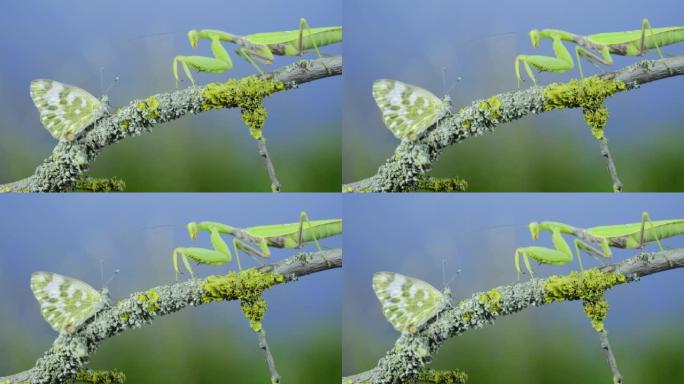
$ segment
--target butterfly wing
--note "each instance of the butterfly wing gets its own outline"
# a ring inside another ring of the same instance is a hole
[[[71,141],[82,131],[102,116],[105,106],[101,101],[83,89],[71,85],[67,85],[54,80],[42,79],[36,79],[31,82],[30,93],[34,103],[40,114],[41,122],[54,138],[61,140]]]
[[[79,280],[48,272],[34,272],[31,277],[31,288],[41,307],[42,315],[55,331],[72,333],[104,306],[105,301],[100,293],[86,283]]]
[[[373,288],[383,308],[384,315],[394,328],[403,333],[414,333],[426,322],[437,314],[443,308],[446,301],[444,294],[428,283],[418,279],[391,272],[378,272],[373,275]]]
[[[433,124],[442,116],[445,107],[443,101],[430,92],[422,88],[395,80],[380,79],[373,82],[373,96],[383,115],[384,122],[388,129],[399,139],[415,140],[420,134]]]

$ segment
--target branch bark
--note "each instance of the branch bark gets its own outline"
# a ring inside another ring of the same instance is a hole
[[[207,292],[203,288],[208,281],[217,276],[211,276],[205,279],[197,279],[156,287],[144,292],[137,292],[100,312],[87,324],[72,334],[60,334],[51,347],[36,362],[35,366],[27,371],[0,378],[0,383],[58,383],[71,382],[78,369],[88,362],[89,356],[95,352],[102,341],[124,332],[150,323],[157,318],[180,310],[189,306],[193,307],[213,302],[206,299]],[[285,276],[283,283],[294,281],[301,277],[329,269],[342,268],[342,249],[333,249],[311,253],[300,253],[274,264],[269,264],[248,270],[243,270],[242,274],[254,270],[265,273],[274,273]],[[242,288],[239,284],[220,288],[231,291],[238,291]],[[238,299],[235,297],[225,297],[226,301]]]
[[[21,180],[0,185],[0,192],[58,192],[74,190],[76,181],[86,172],[101,150],[124,139],[148,132],[155,126],[180,118],[188,114],[196,114],[204,112],[203,107],[205,101],[202,95],[209,85],[200,87],[193,87],[155,95],[143,100],[134,100],[116,112],[98,121],[95,127],[89,130],[85,134],[70,142],[59,142],[48,157],[36,169],[33,175]],[[311,60],[303,60],[259,76],[261,79],[278,81],[285,84],[285,91],[303,84],[327,77],[342,75],[342,56],[334,56]],[[145,109],[141,110],[140,105],[149,105],[150,99],[154,99],[155,114],[150,115]],[[238,107],[233,105],[226,108]]]
[[[442,151],[446,148],[474,136],[479,136],[493,131],[498,125],[520,119],[531,114],[539,114],[545,112],[546,101],[543,87],[532,87],[528,89],[499,94],[485,100],[476,100],[469,106],[463,108],[453,115],[443,119],[424,136],[415,142],[403,141],[397,147],[394,154],[386,160],[385,164],[381,165],[374,176],[344,185],[343,192],[400,192],[415,191],[422,175],[430,171],[433,162],[437,161]],[[598,77],[603,80],[616,80],[627,84],[626,90],[630,90],[653,81],[684,74],[684,55],[656,60],[642,61],[616,71]],[[493,111],[489,102],[495,98],[501,104]],[[565,108],[575,108],[579,106],[575,105]]]
[[[487,292],[479,292],[440,313],[435,319],[415,335],[401,335],[394,345],[378,363],[376,367],[368,371],[342,378],[344,384],[367,383],[395,383],[412,382],[419,371],[430,362],[430,356],[436,353],[444,342],[448,339],[474,329],[478,329],[494,323],[497,318],[549,303],[545,286],[550,279],[533,279],[529,281],[497,287]],[[651,254],[640,254],[621,262],[604,266],[597,270],[606,273],[616,273],[626,276],[624,283],[634,282],[643,277],[672,269],[684,267],[684,249],[675,249]],[[496,292],[497,300],[492,302],[492,292]],[[576,300],[579,298],[569,298],[568,300]]]

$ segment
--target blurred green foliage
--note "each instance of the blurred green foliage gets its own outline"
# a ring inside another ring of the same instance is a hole
[[[181,122],[157,126],[150,133],[123,141],[103,150],[99,158],[93,163],[88,176],[107,178],[117,176],[127,184],[126,192],[144,191],[183,192],[206,191],[255,192],[270,192],[270,182],[264,165],[258,154],[257,145],[243,125],[224,127],[192,125],[194,117],[188,117]],[[275,135],[268,123],[265,132],[270,154],[284,191],[339,191],[341,183],[341,170],[339,125],[320,128],[321,134],[304,138]],[[0,182],[10,182],[29,176],[50,150],[46,148],[43,153],[39,153],[35,143],[24,143],[24,148],[17,143],[1,145],[0,166]]]
[[[441,370],[460,369],[467,373],[470,383],[555,383],[559,384],[590,383],[612,383],[612,375],[603,351],[600,347],[598,335],[592,331],[588,320],[586,326],[589,332],[572,331],[561,324],[528,324],[519,316],[509,316],[493,325],[480,330],[472,331],[447,341],[428,367]],[[609,333],[610,340],[625,382],[641,383],[684,382],[684,367],[679,362],[679,357],[684,351],[684,344],[679,330],[679,325],[672,323],[659,328],[646,328],[636,336],[616,329]],[[344,376],[371,369],[384,353],[376,335],[369,335],[360,330],[345,336],[345,341],[351,349],[344,351]],[[606,325],[610,329],[610,320]],[[389,344],[383,348],[390,348]]]
[[[241,338],[237,332],[232,332],[231,327],[247,327],[246,323],[226,324],[225,328],[213,326],[205,328],[191,328],[200,322],[185,323],[179,328],[179,322],[160,318],[151,326],[127,332],[104,342],[86,367],[93,369],[109,370],[115,368],[126,375],[128,383],[204,383],[231,382],[249,384],[270,382],[270,374],[257,344],[257,338]],[[335,383],[341,381],[341,353],[340,348],[341,336],[339,321],[332,320],[322,328],[294,329],[288,334],[268,333],[268,341],[278,370],[283,382],[300,383]],[[31,355],[25,351],[8,355],[1,354],[0,375],[19,372],[32,366],[39,355]],[[11,348],[15,351],[20,351],[27,347],[26,340],[14,339]],[[4,334],[12,333],[10,326],[3,325],[0,330]],[[41,346],[27,346],[40,352]]]
[[[612,183],[598,144],[591,135],[588,127],[582,123],[581,116],[577,116],[565,126],[544,126],[544,115],[500,126],[492,133],[472,138],[448,148],[442,155],[428,175],[436,177],[460,177],[468,181],[468,192],[498,191],[515,192],[612,192]],[[622,138],[618,128],[608,125],[606,133],[611,151],[626,192],[647,191],[684,191],[684,154],[677,139],[681,134],[675,127],[661,126],[648,127],[650,134],[645,132],[638,137]],[[348,136],[344,140],[352,139],[353,143],[345,143],[345,149],[349,148],[355,151],[353,161],[346,161],[353,153],[345,153],[344,181],[349,182],[371,176],[393,151],[392,142],[381,148],[371,147],[369,142]],[[580,115],[579,111],[566,111]]]

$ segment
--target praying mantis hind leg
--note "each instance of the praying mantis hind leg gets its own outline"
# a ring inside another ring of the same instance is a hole
[[[303,46],[304,35],[304,31],[306,30],[316,53],[319,58],[323,57],[318,47],[315,37],[312,37],[311,28],[308,22],[305,18],[300,18],[300,28],[298,40],[297,44],[297,48],[300,57],[303,54],[305,50]],[[331,70],[323,63],[324,67],[326,68],[327,72],[331,73]]]
[[[300,214],[300,223],[298,232],[297,237],[297,248],[301,248],[303,245],[303,236],[304,226],[305,222],[309,226],[308,230],[310,231],[315,245],[320,252],[321,248],[317,239],[315,232],[312,227],[307,213],[303,211]]]
[[[649,19],[644,18],[642,21],[642,29],[640,45],[640,56],[643,56],[646,30],[647,27],[651,35],[652,36],[656,35],[655,34],[648,20]],[[654,41],[656,51],[657,51],[661,59],[665,57],[664,56],[658,45],[657,41]]]
[[[642,214],[642,224],[640,236],[640,248],[642,253],[644,252],[645,242],[645,228],[646,222],[648,222],[653,232],[653,236],[660,250],[663,251],[664,249],[659,239],[657,230],[650,217],[645,210]],[[675,265],[666,255],[665,258],[671,268]]]
[[[642,214],[642,219],[639,245],[642,253],[644,252],[645,242],[645,235],[646,223],[648,222],[653,233],[654,238],[660,250],[663,251],[664,249],[659,239],[658,235],[657,230],[650,217],[645,210]]]
[[[311,28],[308,22],[305,18],[300,18],[300,25],[299,36],[297,44],[297,48],[300,56],[304,53],[303,42],[305,29],[309,33],[309,37],[311,37]],[[311,41],[315,51],[320,59],[322,55],[317,45],[315,38],[312,38]]]

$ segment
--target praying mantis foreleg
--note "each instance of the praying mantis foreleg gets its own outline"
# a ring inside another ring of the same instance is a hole
[[[672,27],[652,28],[648,20],[643,18],[641,29],[628,31],[593,34],[586,36],[577,35],[566,31],[553,29],[533,30],[529,32],[531,43],[535,49],[539,46],[541,39],[548,39],[552,41],[555,57],[536,55],[518,55],[515,60],[515,72],[519,87],[522,80],[518,65],[523,64],[527,74],[536,86],[536,80],[531,67],[541,71],[561,73],[571,70],[574,66],[573,60],[568,50],[562,42],[569,42],[575,44],[575,55],[577,60],[580,76],[584,77],[580,57],[585,57],[589,62],[609,65],[613,63],[612,54],[624,56],[642,56],[647,51],[655,49],[661,58],[663,57],[660,47],[684,41],[684,27]]]
[[[540,247],[528,247],[518,248],[515,253],[515,264],[518,274],[522,273],[519,259],[522,258],[529,273],[533,277],[528,258],[532,258],[540,263],[560,265],[570,263],[573,258],[570,248],[561,235],[565,234],[575,236],[575,250],[581,270],[583,270],[581,251],[585,251],[591,255],[606,258],[612,257],[612,248],[643,249],[646,243],[655,242],[661,251],[663,249],[660,239],[684,234],[684,219],[679,219],[652,221],[647,212],[643,212],[641,222],[628,224],[591,227],[586,229],[576,228],[563,223],[553,222],[530,223],[529,227],[533,240],[537,239],[540,231],[548,231],[552,233],[552,239],[555,249]]]
[[[202,222],[191,222],[186,226],[191,239],[195,240],[200,230],[209,232],[213,249],[197,248],[175,248],[173,256],[173,265],[177,275],[180,271],[177,260],[180,256],[187,271],[194,276],[189,264],[188,259],[204,264],[217,265],[228,264],[232,259],[232,253],[221,235],[229,235],[233,237],[233,252],[235,253],[239,270],[241,270],[240,251],[247,254],[258,262],[258,258],[270,258],[270,248],[298,249],[308,243],[313,243],[320,251],[319,239],[338,235],[342,233],[342,219],[316,220],[310,220],[306,212],[301,212],[299,222],[286,224],[256,226],[242,229],[229,226],[222,223],[206,221]]]
[[[312,49],[321,57],[320,47],[342,42],[342,26],[311,28],[306,20],[302,18],[299,23],[299,30],[260,33],[243,36],[233,34],[219,30],[208,29],[188,31],[188,37],[192,48],[196,48],[200,39],[207,39],[211,41],[211,47],[214,57],[192,56],[175,56],[173,63],[173,73],[177,83],[179,79],[177,65],[182,64],[185,74],[194,85],[194,80],[191,75],[190,68],[201,72],[220,73],[232,69],[232,61],[226,49],[222,46],[221,42],[228,42],[240,46],[235,51],[237,55],[243,58],[262,74],[264,73],[257,63],[272,64],[274,56],[300,56]]]

